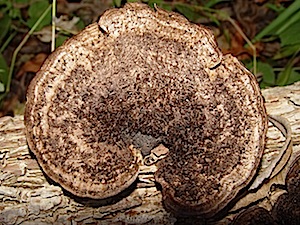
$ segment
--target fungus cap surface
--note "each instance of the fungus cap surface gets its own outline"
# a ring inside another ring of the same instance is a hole
[[[48,58],[32,82],[28,91],[25,118],[28,143],[45,172],[54,180],[74,194],[82,197],[105,198],[119,193],[131,184],[137,177],[139,168],[138,156],[133,146],[142,141],[134,139],[141,137],[157,140],[169,149],[169,155],[159,163],[155,178],[162,186],[164,202],[167,208],[177,214],[184,212],[209,217],[214,215],[226,206],[237,194],[240,190],[249,184],[256,171],[263,151],[267,126],[266,114],[261,94],[254,76],[249,72],[231,55],[223,56],[217,46],[212,34],[207,28],[189,23],[183,16],[158,9],[153,10],[143,4],[127,4],[124,8],[108,10],[100,19],[98,24],[90,25],[77,35],[66,42]]]
[[[256,206],[253,206],[243,211],[238,215],[237,215],[233,222],[233,225],[277,225],[277,224],[274,220],[269,212],[269,211],[264,208]]]

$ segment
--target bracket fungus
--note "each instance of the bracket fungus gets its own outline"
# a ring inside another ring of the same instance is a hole
[[[237,216],[236,217],[233,222],[233,225],[277,225],[269,211],[264,208],[256,206],[253,206],[242,212]]]
[[[273,208],[272,215],[282,224],[296,225],[300,224],[300,194],[299,190],[300,186],[300,154],[293,159],[288,172],[286,176],[285,182],[287,186],[287,189],[288,193],[282,194],[277,200]]]
[[[158,162],[155,177],[157,182],[161,184],[164,204],[167,209],[180,216],[197,215],[208,218],[214,216],[236,197],[239,192],[251,182],[259,165],[264,148],[267,125],[267,117],[261,93],[255,78],[236,58],[230,55],[222,55],[211,31],[203,26],[191,23],[181,15],[159,9],[152,9],[141,3],[126,4],[124,8],[107,10],[101,17],[98,24],[92,24],[77,35],[67,41],[48,57],[28,89],[25,117],[27,141],[45,173],[64,188],[77,196],[101,199],[116,195],[128,187],[136,178],[139,172],[139,158],[136,143],[144,142],[139,138],[147,139],[154,149],[161,144],[167,148],[167,156]]]

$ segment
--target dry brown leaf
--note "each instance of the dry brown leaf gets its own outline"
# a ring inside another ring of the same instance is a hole
[[[48,54],[43,53],[39,53],[33,58],[29,61],[28,61],[22,65],[22,66],[16,75],[16,78],[20,78],[22,76],[27,72],[31,72],[36,73],[40,68],[45,59],[46,59],[47,55]]]

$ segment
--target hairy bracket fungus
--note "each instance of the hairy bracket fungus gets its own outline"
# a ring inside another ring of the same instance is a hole
[[[263,152],[267,127],[267,118],[260,90],[255,78],[236,58],[230,55],[222,55],[211,32],[205,27],[193,24],[180,15],[158,9],[153,10],[144,4],[127,4],[124,8],[107,10],[101,17],[98,24],[92,24],[77,35],[66,42],[49,56],[29,87],[25,117],[28,143],[46,174],[76,196],[100,199],[116,195],[129,186],[137,177],[139,170],[139,158],[136,148],[146,146],[145,153],[160,145],[160,151],[168,155],[159,161],[155,179],[161,184],[164,203],[167,209],[182,216],[193,215],[212,217],[220,211],[237,196],[240,190],[248,186],[256,172]],[[152,156],[158,158],[154,151]]]

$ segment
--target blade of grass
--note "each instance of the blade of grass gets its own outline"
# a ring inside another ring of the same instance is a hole
[[[299,50],[297,50],[289,61],[287,65],[284,69],[284,70],[280,72],[276,83],[277,85],[282,86],[287,84],[289,80],[290,76],[292,72],[293,66],[295,62],[294,61],[295,57],[297,56],[300,51],[300,48],[297,49]]]
[[[256,77],[257,75],[257,65],[256,52],[256,48],[250,40],[242,30],[239,26],[232,18],[228,16],[227,20],[230,22],[237,31],[243,38],[246,42],[248,46],[252,49],[253,53],[253,73]]]
[[[13,54],[11,63],[9,71],[8,80],[7,79],[6,89],[4,94],[0,96],[0,101],[4,98],[7,93],[9,93],[10,89],[11,81],[14,67],[17,55],[21,49],[38,26],[43,20],[47,14],[48,14],[51,9],[51,5],[49,5],[49,7],[45,10],[41,16],[36,22],[30,30],[25,36],[21,42],[15,50]]]
[[[4,51],[9,44],[12,39],[14,38],[17,33],[15,30],[14,32],[10,34],[10,35],[3,44],[0,49],[0,54]]]
[[[56,16],[56,0],[53,0],[52,7],[52,30],[51,51],[54,51],[55,49],[55,43],[56,39],[55,41],[56,25],[56,20],[55,22]]]
[[[300,11],[299,11],[286,21],[287,22],[283,24],[275,33],[277,35],[281,34],[284,31],[294,23],[298,21],[300,21]]]
[[[217,4],[221,2],[230,2],[230,0],[211,0],[204,5],[204,6],[208,8],[210,8]]]
[[[279,29],[291,18],[294,13],[300,10],[300,0],[296,0],[287,8],[275,19],[266,27],[258,34],[256,35],[252,41],[254,43],[258,41],[263,37],[266,35],[272,34],[274,31]]]
[[[274,72],[279,72],[284,70],[284,68],[273,68]],[[293,67],[293,70],[298,71],[300,71],[300,67]]]
[[[289,79],[290,75],[292,71],[293,65],[292,61],[290,61],[286,67],[285,66],[284,70],[279,73],[278,78],[276,82],[276,83],[278,86],[282,86],[286,85]]]

